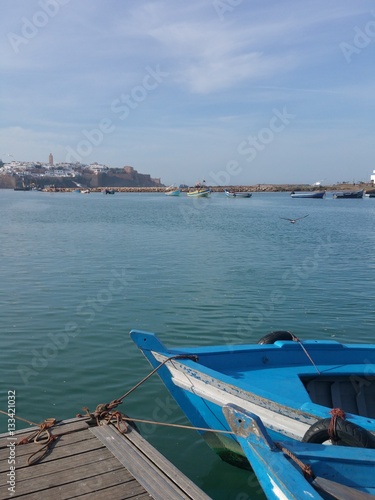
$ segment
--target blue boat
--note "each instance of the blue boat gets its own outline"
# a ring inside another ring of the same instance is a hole
[[[313,198],[320,199],[324,198],[324,197],[326,193],[325,191],[299,192],[295,193],[294,190],[291,194],[291,197],[294,198]]]
[[[322,500],[328,498],[351,500],[369,500],[375,498],[375,477],[374,473],[375,461],[375,449],[366,449],[355,447],[346,447],[307,443],[278,441],[274,442],[270,437],[260,418],[256,415],[232,405],[223,407],[223,412],[231,429],[235,434],[268,500]]]
[[[170,186],[165,189],[165,194],[168,196],[179,196],[181,192],[181,190],[177,187],[173,185]]]
[[[345,191],[337,192],[333,194],[333,198],[340,199],[353,199],[363,198],[364,194],[364,190],[359,190],[355,191]]]
[[[187,417],[214,451],[224,460],[238,466],[247,467],[248,463],[235,436],[227,433],[230,429],[222,414],[222,408],[229,404],[235,404],[259,416],[262,420],[272,439],[321,443],[327,440],[333,409],[340,409],[346,417],[350,430],[340,428],[339,439],[342,444],[367,447],[373,442],[375,430],[375,377],[373,367],[375,363],[375,344],[344,344],[330,340],[313,340],[301,341],[290,332],[284,331],[273,332],[261,338],[257,344],[211,346],[203,347],[168,348],[152,333],[134,330],[129,334],[154,368]]]

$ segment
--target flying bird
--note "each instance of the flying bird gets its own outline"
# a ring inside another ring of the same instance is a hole
[[[308,216],[310,214],[305,215],[305,216],[294,219],[279,217],[284,220],[288,220],[289,222],[293,224],[297,222],[299,220],[304,218]]]

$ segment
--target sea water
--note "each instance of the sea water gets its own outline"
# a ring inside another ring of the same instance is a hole
[[[168,347],[256,342],[272,330],[289,330],[302,339],[333,339],[344,342],[374,343],[375,252],[375,199],[335,200],[330,193],[325,199],[291,199],[288,193],[254,193],[250,199],[228,199],[220,192],[205,200],[145,193],[92,194],[27,192],[0,190],[1,245],[0,298],[1,330],[1,378],[0,409],[6,410],[8,390],[16,391],[16,415],[38,423],[49,417],[64,419],[74,417],[85,406],[94,411],[98,403],[106,403],[123,395],[151,371],[150,365],[129,338],[129,331],[134,328],[155,332]],[[254,475],[224,463],[210,450],[195,431],[139,423],[143,436],[215,500],[244,500],[265,498]],[[120,410],[135,418],[185,425],[189,423],[155,374],[123,401]],[[0,416],[0,432],[6,432],[6,417]],[[305,217],[294,224],[284,219]],[[17,422],[18,429],[28,424]]]

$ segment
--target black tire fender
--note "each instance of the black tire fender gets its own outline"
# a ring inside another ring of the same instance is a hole
[[[367,430],[351,422],[337,417],[335,430],[337,438],[337,440],[332,440],[333,444],[341,446],[348,446],[375,449],[375,437]],[[326,418],[318,421],[309,428],[302,439],[303,442],[321,444],[331,439],[329,433],[329,429],[331,422],[331,418]]]
[[[295,337],[291,332],[287,331],[275,331],[266,335],[260,339],[257,343],[260,344],[272,344],[280,340],[293,340]]]

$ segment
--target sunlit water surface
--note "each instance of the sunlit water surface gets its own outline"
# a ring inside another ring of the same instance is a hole
[[[50,416],[60,419],[74,417],[85,405],[94,411],[96,405],[123,395],[150,371],[150,366],[127,335],[131,329],[154,331],[168,347],[255,342],[271,330],[288,329],[303,339],[335,339],[339,341],[368,343],[374,341],[375,199],[346,200],[291,199],[287,193],[255,193],[251,199],[227,199],[223,193],[215,193],[208,199],[190,199],[185,196],[169,197],[162,194],[95,194],[20,192],[1,190],[0,196],[1,240],[0,302],[1,324],[1,409],[6,409],[6,392],[11,389],[17,390],[17,415],[38,422]],[[254,475],[221,462],[194,431],[151,426],[142,423],[139,428],[149,441],[215,500],[264,499]],[[121,410],[134,417],[183,424],[189,423],[155,375],[124,401]],[[294,224],[282,219],[299,217],[310,215]],[[4,416],[0,421],[2,433],[7,430]]]

